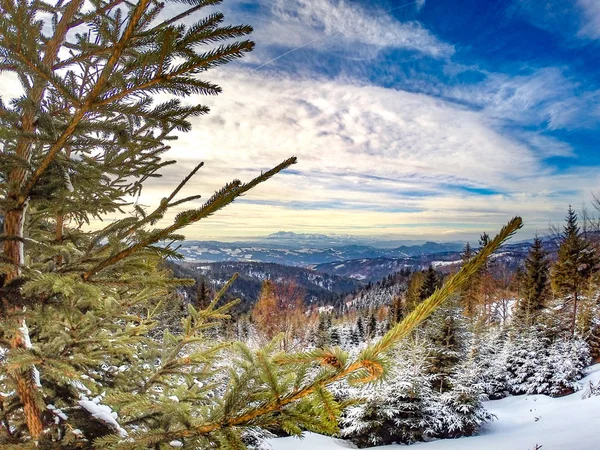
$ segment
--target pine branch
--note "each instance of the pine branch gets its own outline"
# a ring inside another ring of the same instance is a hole
[[[380,341],[363,351],[356,360],[350,363],[337,364],[329,357],[325,359],[331,369],[308,384],[250,409],[243,414],[196,426],[166,433],[165,437],[169,439],[191,438],[200,435],[206,435],[225,429],[254,423],[259,418],[282,410],[286,407],[322,390],[332,384],[345,379],[349,379],[358,382],[370,382],[380,378],[383,373],[380,361],[384,354],[433,313],[443,302],[447,300],[467,283],[472,276],[486,263],[488,257],[495,251],[523,225],[520,217],[514,217],[500,232],[494,239],[487,243],[473,259],[467,263],[437,291],[420,305],[416,310],[384,335]],[[295,364],[299,362],[312,360],[323,365],[325,354],[321,350],[298,355],[280,356],[274,360],[281,364]]]
[[[228,205],[251,189],[264,182],[279,172],[296,163],[296,158],[292,157],[284,161],[279,165],[255,178],[251,182],[242,185],[238,182],[227,186],[220,192],[216,194],[202,207],[197,210],[184,213],[177,216],[173,225],[153,234],[148,238],[137,243],[106,259],[88,271],[82,276],[84,280],[87,280],[97,273],[107,268],[116,264],[125,258],[142,249],[147,246],[158,242],[168,235],[205,218],[213,214]]]
[[[100,75],[93,88],[86,98],[82,102],[81,107],[76,109],[70,122],[61,135],[49,149],[43,159],[34,172],[29,178],[24,188],[19,194],[17,204],[20,207],[25,204],[33,188],[39,179],[55,158],[58,153],[62,150],[80,122],[91,108],[95,99],[104,87],[113,71],[119,59],[135,30],[150,0],[140,0],[133,11],[131,15],[126,28],[119,42],[115,45],[112,53],[105,65]]]

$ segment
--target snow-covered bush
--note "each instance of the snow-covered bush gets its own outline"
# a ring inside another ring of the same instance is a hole
[[[484,408],[482,403],[487,397],[484,391],[484,383],[476,361],[470,359],[463,363],[456,365],[450,375],[446,377],[443,391],[439,390],[437,380],[439,375],[431,371],[430,344],[426,341],[420,340],[398,351],[395,356],[389,378],[375,389],[371,386],[351,389],[344,394],[346,399],[362,400],[359,404],[349,407],[341,418],[341,436],[352,441],[360,447],[398,443],[407,444],[432,438],[440,438],[466,436],[475,434],[482,424],[493,418]]]
[[[434,384],[435,389],[443,392],[449,389],[449,383],[448,379],[454,371],[456,366],[466,357],[471,340],[471,334],[468,329],[467,321],[460,308],[451,304],[437,310],[426,323],[419,333],[425,341],[428,349],[429,371],[436,376]]]
[[[549,341],[544,337],[542,333],[536,330],[532,330],[525,332],[521,332],[513,336],[506,344],[508,352],[506,367],[507,385],[511,394],[534,394],[547,393],[551,376],[549,370],[547,350],[549,346]]]
[[[585,369],[591,362],[589,346],[583,339],[577,338],[573,339],[562,339],[557,341],[550,347],[549,351],[548,364],[550,365],[552,374],[550,381],[549,392],[550,395],[557,396],[568,394],[581,388],[578,382],[585,374]]]
[[[553,396],[558,396],[572,393],[580,387],[577,383],[584,375],[584,369],[590,364],[591,360],[588,344],[582,338],[559,338],[552,344],[542,331],[530,330],[516,335],[507,345],[509,354],[507,361],[507,385],[512,394],[545,394]]]
[[[413,346],[403,349],[394,354],[393,365],[387,378],[376,386],[369,385],[350,389],[345,392],[346,399],[360,401],[357,405],[347,408],[340,421],[341,436],[352,441],[360,447],[389,444],[394,442],[411,443],[422,440],[427,433],[430,425],[430,419],[427,412],[431,407],[427,405],[435,395],[432,389],[432,379],[435,377],[427,372],[428,364],[424,347]]]
[[[455,371],[449,379],[450,389],[433,397],[429,404],[432,420],[430,420],[432,426],[429,432],[431,436],[441,438],[454,438],[462,436],[470,436],[476,433],[483,424],[490,421],[494,418],[484,407],[482,402],[488,399],[485,393],[485,383],[475,360],[470,359],[456,367]]]
[[[508,358],[508,347],[506,343],[506,336],[502,328],[498,327],[477,335],[474,342],[472,351],[479,370],[480,381],[483,387],[483,391],[490,400],[499,399],[508,395],[506,367]]]

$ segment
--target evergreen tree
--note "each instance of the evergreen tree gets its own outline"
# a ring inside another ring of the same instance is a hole
[[[200,310],[205,309],[210,303],[210,292],[207,286],[204,277],[198,282],[198,287],[196,299],[196,308]]]
[[[435,389],[443,392],[447,390],[451,387],[448,381],[449,377],[454,373],[455,368],[465,354],[469,338],[464,317],[459,308],[453,305],[449,305],[437,310],[427,322],[423,330],[424,336],[430,351],[430,371],[437,376],[434,382]]]
[[[475,341],[473,350],[475,360],[480,370],[481,381],[483,382],[483,392],[492,400],[499,399],[507,396],[509,392],[506,373],[509,345],[507,345],[507,337],[505,331],[499,327],[495,327],[475,335]]]
[[[432,265],[429,265],[428,269],[425,274],[422,286],[421,285],[419,296],[421,301],[425,300],[433,294],[437,288],[439,283],[437,272],[435,270]]]
[[[390,327],[397,323],[401,322],[404,316],[404,310],[402,302],[402,296],[395,296],[392,301],[392,303],[388,311],[388,323]]]
[[[433,423],[431,436],[439,438],[455,438],[463,436],[472,436],[480,429],[482,425],[493,420],[494,416],[489,413],[483,406],[483,401],[487,400],[484,386],[480,374],[480,369],[471,358],[457,366],[448,380],[450,388],[439,395],[430,407],[432,407]]]
[[[461,299],[465,315],[471,319],[475,318],[477,312],[479,283],[478,277],[474,277],[461,294]],[[475,253],[469,243],[467,242],[461,256],[463,264],[467,263],[469,261],[474,257]]]
[[[367,339],[372,339],[375,337],[377,330],[377,321],[374,312],[371,312],[368,317],[366,327],[366,331],[365,329]]]
[[[585,369],[590,362],[589,348],[583,339],[575,338],[560,338],[554,342],[551,342],[546,329],[532,327],[514,334],[508,344],[506,365],[507,385],[510,392],[514,394],[545,394],[553,396],[559,396],[571,393],[579,388],[576,382],[584,376]]]
[[[422,271],[418,271],[412,273],[409,278],[408,283],[406,295],[406,312],[409,313],[413,311],[421,301],[421,292],[422,286],[424,282],[424,274]]]
[[[362,342],[366,337],[364,323],[363,319],[361,315],[358,315],[356,325],[356,329],[358,337]]]
[[[350,336],[350,342],[352,347],[356,347],[360,345],[361,339],[360,341],[359,335],[356,329],[353,329]]]
[[[432,380],[435,376],[428,372],[427,350],[422,346],[410,345],[395,352],[394,358],[396,362],[384,382],[375,389],[369,386],[353,388],[343,394],[343,399],[363,399],[360,403],[349,408],[341,418],[341,436],[350,440],[361,448],[397,443],[408,444],[425,440],[432,421],[430,416],[434,409],[428,407],[435,394],[432,387]]]
[[[525,262],[525,271],[523,283],[523,297],[518,304],[516,312],[516,320],[528,325],[533,325],[538,319],[539,315],[545,306],[549,291],[549,263],[541,239],[536,237],[529,251],[528,257]]]
[[[552,284],[555,291],[560,295],[568,296],[568,300],[571,304],[571,313],[570,327],[571,336],[575,334],[579,300],[582,293],[587,287],[591,277],[596,270],[598,261],[594,249],[590,243],[581,235],[576,212],[569,206],[558,252],[558,259],[553,269],[552,278]]]
[[[479,244],[479,248],[481,249],[486,246],[489,242],[490,240],[490,236],[485,232],[484,232],[480,235]]]
[[[218,94],[221,88],[197,76],[242,56],[254,47],[249,40],[235,41],[251,32],[250,26],[224,26],[220,12],[196,21],[193,15],[219,0],[186,0],[180,13],[173,13],[173,1],[140,0],[136,2],[71,0],[63,2],[3,2],[0,6],[0,44],[3,70],[17,74],[25,94],[0,105],[0,128],[3,140],[0,158],[0,208],[3,219],[1,341],[0,390],[3,394],[0,442],[3,448],[128,449],[177,447],[234,449],[245,447],[240,435],[250,428],[281,428],[296,435],[303,429],[333,433],[341,408],[327,387],[345,379],[358,383],[374,381],[385,373],[386,353],[462,286],[496,248],[521,226],[520,218],[513,219],[478,257],[449,280],[446,286],[354,359],[342,351],[318,350],[283,356],[273,344],[254,351],[240,343],[231,346],[216,342],[209,330],[218,326],[235,303],[220,303],[233,279],[218,292],[203,311],[190,305],[176,335],[167,328],[159,338],[153,335],[159,313],[174,306],[177,285],[193,285],[193,280],[174,280],[164,266],[164,259],[178,256],[173,244],[182,238],[180,230],[213,214],[296,161],[293,157],[246,183],[234,179],[198,207],[180,211],[169,224],[163,225],[166,213],[200,197],[178,198],[178,194],[203,165],[199,164],[153,211],[128,203],[149,179],[160,175],[160,170],[172,162],[161,158],[178,133],[191,129],[191,119],[209,112],[205,105],[185,105],[180,98],[194,94]],[[97,231],[81,226],[94,219],[113,217],[117,211],[125,215]]]
[[[337,328],[333,328],[330,332],[330,342],[332,346],[340,346],[341,344],[341,339],[340,334]]]

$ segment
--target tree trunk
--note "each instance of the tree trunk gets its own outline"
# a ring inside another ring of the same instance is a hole
[[[7,275],[5,282],[6,285],[21,275],[21,267],[24,262],[24,246],[23,242],[24,232],[24,223],[27,205],[22,208],[7,211],[4,223],[4,234],[8,239],[4,241],[3,252],[4,256],[13,264],[14,268]],[[13,377],[16,385],[16,391],[23,406],[25,421],[32,438],[36,441],[41,434],[43,429],[42,415],[35,398],[37,388],[33,380],[32,372],[22,374],[18,373]],[[17,333],[11,341],[11,348],[21,348],[25,347],[25,338],[21,333]]]
[[[15,380],[17,394],[23,405],[25,421],[32,439],[36,441],[38,440],[43,430],[42,414],[37,404],[35,396],[38,388],[34,385],[32,370],[28,373],[24,374],[16,374],[14,378]],[[12,340],[12,348],[24,347],[23,337],[18,335]]]

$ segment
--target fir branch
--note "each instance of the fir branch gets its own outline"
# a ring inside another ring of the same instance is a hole
[[[257,177],[247,184],[234,183],[215,195],[200,209],[179,215],[171,226],[164,229],[137,243],[106,259],[82,275],[83,280],[87,280],[97,273],[107,268],[116,264],[127,257],[149,245],[153,244],[163,239],[174,232],[201,220],[213,214],[228,205],[251,189],[264,182],[279,172],[296,163],[297,159],[293,157],[284,161],[279,165]]]
[[[238,415],[215,422],[207,423],[183,430],[179,430],[166,433],[166,437],[170,439],[184,438],[210,434],[223,429],[251,424],[260,417],[267,416],[303,399],[334,383],[348,378],[355,374],[361,374],[353,381],[362,382],[369,382],[380,378],[383,373],[381,359],[383,354],[405,337],[443,303],[466,284],[469,280],[486,262],[488,257],[495,251],[523,225],[520,217],[514,217],[500,232],[494,239],[487,243],[477,256],[463,266],[460,271],[448,280],[441,289],[437,290],[433,295],[423,302],[421,306],[415,313],[410,315],[384,335],[380,341],[363,351],[356,360],[336,370],[328,371],[308,384],[269,401]],[[296,363],[303,360],[309,360],[311,355],[306,353],[296,357],[281,357],[276,360],[282,363]],[[321,359],[323,354],[315,351],[312,355],[314,359]]]

